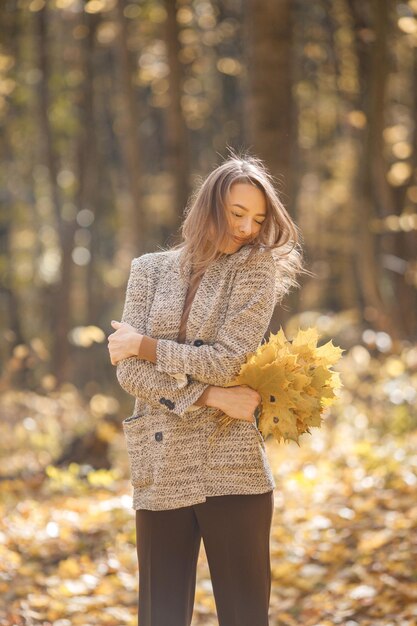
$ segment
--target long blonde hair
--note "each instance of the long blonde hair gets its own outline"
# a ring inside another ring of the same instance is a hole
[[[231,155],[227,158],[204,179],[199,177],[197,186],[191,195],[184,213],[185,218],[180,228],[183,241],[169,249],[181,249],[180,271],[185,276],[185,264],[191,264],[192,272],[199,273],[205,270],[208,264],[218,259],[223,253],[219,249],[228,239],[231,234],[226,212],[227,195],[234,183],[248,183],[254,185],[264,193],[266,204],[266,217],[257,236],[249,245],[254,246],[249,255],[250,257],[256,248],[264,247],[272,250],[280,271],[282,296],[293,286],[299,286],[296,276],[301,273],[311,273],[303,267],[301,242],[302,237],[298,227],[294,222],[284,206],[274,186],[273,178],[260,158],[245,153],[237,154],[230,148]],[[211,241],[206,237],[209,231],[215,233]]]

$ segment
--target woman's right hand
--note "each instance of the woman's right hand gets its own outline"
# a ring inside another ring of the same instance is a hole
[[[211,386],[206,404],[212,407],[217,408],[229,416],[235,419],[240,419],[251,422],[254,421],[254,413],[262,398],[259,392],[246,385],[238,385],[231,387],[221,387]]]

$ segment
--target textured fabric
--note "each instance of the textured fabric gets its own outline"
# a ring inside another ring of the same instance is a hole
[[[181,319],[180,328],[177,341],[181,343],[184,343],[186,335],[186,326],[190,309],[196,292],[202,277],[202,275],[193,274],[190,279],[190,282],[186,297],[183,311]],[[143,335],[143,336],[138,353],[138,358],[147,360],[155,364],[157,359],[156,351],[157,339]]]
[[[207,556],[216,606],[219,626],[268,626],[268,614],[271,586],[270,535],[274,506],[273,490],[262,494],[209,497],[204,503],[166,511],[136,510],[136,541],[139,569],[139,625],[144,626],[190,626],[194,607],[197,562],[202,537]]]
[[[190,310],[194,299],[195,294],[198,288],[202,278],[203,274],[191,273],[189,281],[189,285],[182,314],[178,338],[178,342],[184,343],[186,338],[186,327]],[[156,343],[155,345],[155,351],[156,349]],[[156,357],[154,361],[156,363]]]
[[[196,418],[194,427],[161,412],[155,414],[148,412],[144,415],[122,422],[131,469],[131,481],[134,488],[133,497],[133,509],[144,508],[154,510],[169,509],[204,502],[207,496],[260,493],[276,487],[269,464],[265,444],[254,422],[235,420],[232,424],[229,432],[217,437],[211,444],[207,441],[217,426],[217,420],[202,416]],[[207,412],[204,406],[190,415],[196,415]]]
[[[181,344],[169,339],[158,338],[156,349],[157,353],[156,370],[170,375],[181,372],[194,377],[199,381],[221,386],[228,382],[238,373],[247,353],[256,349],[268,327],[275,305],[273,294],[275,279],[275,267],[272,255],[260,252],[243,270],[237,273],[228,299],[227,317],[221,326],[213,330],[215,337],[214,343],[204,341],[204,345],[198,347]],[[211,289],[216,290],[216,274],[212,279]],[[212,277],[211,271],[207,270],[208,280]],[[210,326],[210,320],[210,315],[206,326]]]
[[[279,274],[273,254],[267,250],[257,250],[250,256],[252,246],[246,245],[234,254],[222,256],[207,268],[196,291],[189,312],[184,343],[177,343],[190,273],[183,279],[179,271],[180,249],[146,254],[133,260],[127,288],[122,320],[131,324],[140,333],[158,339],[156,364],[132,356],[117,363],[116,369],[119,385],[136,398],[133,414],[122,421],[130,462],[134,509],[164,510],[204,502],[207,496],[263,493],[276,487],[267,458],[265,444],[254,422],[235,420],[229,433],[219,437],[210,446],[208,439],[223,412],[210,407],[192,405],[209,385],[222,386],[237,375],[249,352],[256,350],[265,335],[275,306],[280,299]]]
[[[202,277],[202,274],[192,274],[190,277],[189,286],[186,297],[183,311],[181,319],[180,328],[178,336],[178,341],[184,343],[186,335],[186,326],[193,299]],[[137,355],[139,359],[144,359],[156,364],[157,356],[157,339],[144,335],[143,335],[139,350]],[[184,374],[176,373],[172,375],[186,386],[188,379]],[[199,407],[198,401],[187,408],[187,411],[197,410]]]

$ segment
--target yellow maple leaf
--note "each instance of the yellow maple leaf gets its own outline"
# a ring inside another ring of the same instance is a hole
[[[287,339],[281,327],[277,333],[271,333],[268,341],[260,346],[255,352],[249,353],[237,377],[226,386],[246,385],[258,391],[261,396],[261,412],[259,418],[259,429],[265,440],[270,434],[277,442],[291,440],[299,444],[299,435],[310,432],[309,427],[321,427],[323,411],[337,399],[334,391],[342,386],[339,373],[329,368],[336,364],[344,351],[330,341],[318,348],[319,334],[315,327],[305,329],[299,329],[291,342]],[[219,421],[222,429],[233,423],[233,418],[226,415]]]

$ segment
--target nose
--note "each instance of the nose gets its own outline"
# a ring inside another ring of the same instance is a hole
[[[245,221],[241,223],[239,228],[240,234],[240,236],[244,237],[248,237],[252,235],[252,230],[251,221],[249,220],[245,220]]]

